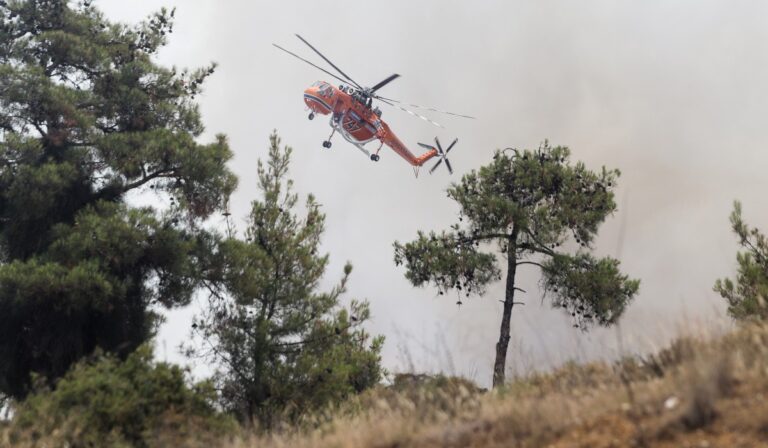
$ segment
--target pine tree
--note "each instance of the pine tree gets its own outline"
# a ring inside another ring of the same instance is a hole
[[[751,228],[743,221],[741,203],[736,200],[730,219],[734,233],[738,236],[740,245],[747,251],[737,253],[738,272],[735,282],[728,278],[716,281],[714,288],[728,303],[728,312],[734,318],[739,320],[752,319],[768,319],[768,238],[756,228]]]
[[[149,338],[158,320],[150,304],[171,307],[186,304],[196,285],[196,269],[203,254],[197,240],[197,223],[219,209],[237,182],[225,165],[231,154],[223,135],[207,145],[196,142],[203,129],[194,97],[214,66],[183,73],[154,64],[153,59],[172,31],[173,11],[163,10],[134,27],[110,22],[87,1],[72,6],[67,0],[13,0],[0,2],[0,392],[20,398],[29,392],[30,373],[37,372],[51,384],[79,359],[98,347],[123,357]],[[132,207],[125,202],[128,193],[155,192],[161,201],[170,201],[171,206],[160,210],[150,207]]]
[[[329,292],[317,292],[318,286],[328,264],[328,255],[319,254],[320,239],[324,229],[325,218],[313,196],[309,194],[300,217],[297,209],[298,195],[292,192],[292,181],[286,179],[292,149],[288,147],[281,151],[278,135],[272,134],[266,163],[259,162],[257,171],[263,198],[253,201],[244,240],[231,235],[219,243],[218,259],[206,269],[210,276],[206,283],[210,296],[209,307],[193,324],[193,332],[204,343],[189,350],[190,355],[200,356],[218,365],[217,378],[225,406],[246,422],[256,420],[268,428],[283,417],[293,421],[308,411],[319,409],[376,384],[381,378],[380,353],[383,337],[370,338],[361,326],[371,316],[366,302],[352,301],[347,310],[338,304],[353,267],[346,265],[340,283]]]
[[[464,295],[483,294],[490,283],[501,279],[502,270],[506,266],[506,288],[493,376],[494,387],[504,384],[507,351],[510,338],[510,318],[515,302],[516,282],[517,267],[528,265],[540,268],[542,273],[541,286],[554,307],[561,308],[573,317],[575,326],[585,329],[593,324],[608,325],[615,323],[639,288],[639,282],[619,273],[619,261],[611,258],[596,258],[587,251],[600,223],[616,209],[612,190],[620,173],[616,170],[588,171],[583,163],[569,164],[569,148],[545,144],[536,151],[497,150],[492,163],[468,174],[448,189],[448,196],[460,205],[459,223],[452,225],[450,231],[418,233],[418,239],[406,244],[395,243],[395,263],[407,267],[406,277],[416,286],[434,283],[440,295],[453,288]],[[568,253],[560,247],[572,238],[581,248],[574,253]],[[496,247],[501,253],[502,269],[498,266],[498,251],[480,249]]]

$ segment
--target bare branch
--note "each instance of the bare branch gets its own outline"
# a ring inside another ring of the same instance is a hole
[[[532,265],[537,266],[543,269],[544,267],[543,265],[537,262],[526,260],[522,261],[517,262],[517,266],[524,265]]]

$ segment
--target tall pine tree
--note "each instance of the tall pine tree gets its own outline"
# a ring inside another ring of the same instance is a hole
[[[172,29],[173,11],[163,10],[134,27],[110,22],[87,1],[75,5],[65,0],[13,0],[0,2],[0,392],[22,398],[29,390],[31,372],[52,382],[84,355],[99,347],[124,356],[149,338],[157,321],[150,304],[172,307],[187,303],[196,284],[197,263],[203,254],[197,240],[196,224],[220,208],[237,182],[225,165],[231,154],[223,135],[206,144],[197,143],[203,128],[194,98],[205,78],[213,72],[213,66],[189,72],[161,67],[152,60]],[[164,210],[126,205],[126,194],[135,191],[155,192],[172,204]]]
[[[269,158],[258,166],[259,186],[264,197],[253,201],[244,240],[232,235],[220,242],[217,260],[205,270],[210,277],[205,283],[210,294],[210,305],[193,325],[194,333],[202,339],[202,345],[191,351],[219,366],[217,378],[225,405],[245,422],[255,420],[268,427],[283,417],[293,421],[305,413],[337,402],[376,384],[381,378],[380,355],[383,337],[370,338],[362,326],[370,315],[367,303],[353,300],[346,309],[339,304],[352,269],[348,263],[339,284],[326,293],[317,290],[328,263],[328,256],[320,253],[320,241],[324,228],[325,217],[313,196],[308,196],[302,210],[298,210],[298,197],[292,190],[292,181],[287,179],[291,148],[281,149],[278,135],[270,136]]]
[[[524,265],[541,268],[543,289],[554,307],[562,309],[573,317],[575,325],[585,329],[592,324],[607,325],[614,324],[639,288],[639,281],[630,279],[619,271],[619,261],[611,258],[596,258],[587,251],[601,223],[616,209],[612,190],[619,174],[617,170],[590,171],[580,162],[572,165],[569,160],[570,152],[566,147],[545,145],[535,151],[506,150],[497,152],[492,163],[468,174],[448,189],[448,196],[460,205],[459,223],[454,224],[449,231],[424,233],[420,231],[416,240],[405,244],[395,243],[395,263],[407,266],[406,277],[416,286],[433,283],[441,295],[452,288],[469,296],[473,293],[483,294],[487,285],[501,278],[502,269],[506,271],[505,294],[493,373],[493,387],[504,384],[507,352],[510,339],[511,315],[515,302],[517,268]],[[575,241],[581,249],[571,254],[560,247],[569,240]],[[482,252],[481,248],[493,249],[497,251]]]

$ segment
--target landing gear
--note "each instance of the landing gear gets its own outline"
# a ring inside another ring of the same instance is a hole
[[[371,160],[375,162],[379,161],[380,157],[378,154],[381,149],[382,148],[384,143],[383,144],[383,140],[375,153],[370,156]]]
[[[311,112],[308,116],[309,121],[310,120],[313,120],[315,116],[315,114]]]
[[[336,131],[336,128],[332,126],[332,131],[329,137],[328,136],[328,140],[324,141],[322,144],[324,148],[331,148],[332,145],[331,140]]]

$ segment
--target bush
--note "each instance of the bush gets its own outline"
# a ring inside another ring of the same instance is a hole
[[[6,442],[13,445],[90,447],[103,446],[177,446],[182,443],[187,447],[193,441],[202,446],[234,428],[234,423],[214,408],[215,392],[211,384],[204,382],[188,386],[186,373],[180,367],[166,363],[153,363],[150,346],[142,346],[123,362],[111,356],[96,355],[75,365],[56,385],[55,390],[41,389],[31,395],[15,409],[15,414],[10,426]]]

